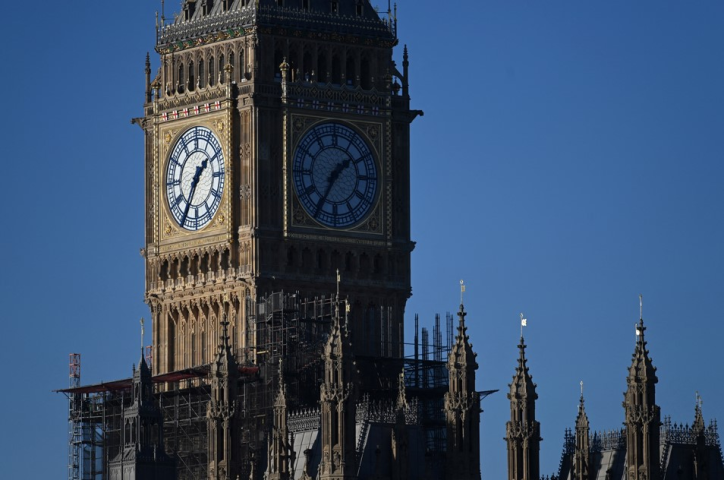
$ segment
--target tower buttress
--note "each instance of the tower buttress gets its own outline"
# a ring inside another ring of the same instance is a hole
[[[539,459],[540,439],[540,423],[536,421],[535,410],[535,401],[537,400],[536,385],[532,380],[525,356],[525,341],[521,334],[518,364],[507,396],[510,401],[511,419],[506,425],[506,436],[508,456],[508,480],[538,480],[540,476]]]
[[[635,349],[627,380],[628,388],[624,395],[624,401],[627,450],[626,462],[628,470],[628,480],[655,480],[659,478],[660,464],[660,455],[659,448],[660,410],[655,401],[655,386],[658,381],[656,370],[649,357],[644,334],[646,329],[642,317],[636,327],[637,337]]]
[[[357,374],[352,348],[346,326],[342,329],[339,295],[337,295],[331,330],[324,349],[323,358],[325,366],[324,382],[320,388],[322,447],[322,456],[319,475],[320,480],[351,480],[357,478],[355,437],[357,388]]]
[[[239,460],[240,453],[239,446],[239,437],[238,390],[239,373],[237,363],[229,344],[228,323],[225,319],[222,323],[223,331],[215,360],[212,364],[210,372],[211,398],[207,408],[208,434],[208,479],[213,480],[235,480],[240,473]]]
[[[481,479],[479,450],[480,444],[479,426],[480,422],[480,397],[475,388],[475,371],[478,367],[473,350],[466,332],[465,319],[466,313],[461,302],[458,314],[459,320],[458,333],[455,344],[452,349],[449,357],[447,366],[449,374],[449,390],[445,395],[444,405],[446,415],[447,433],[447,450],[446,455],[447,461],[446,478],[460,480],[477,480]]]
[[[591,475],[590,468],[590,450],[589,439],[590,427],[588,418],[585,410],[583,392],[581,392],[580,400],[576,422],[575,445],[573,464],[573,480],[589,480]]]

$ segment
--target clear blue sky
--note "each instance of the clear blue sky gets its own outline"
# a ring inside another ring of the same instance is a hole
[[[643,294],[648,343],[659,376],[658,403],[674,421],[692,422],[695,390],[703,396],[705,418],[724,420],[723,336],[724,250],[724,3],[711,1],[480,1],[443,2],[399,0],[399,37],[410,48],[413,107],[426,111],[412,126],[413,296],[408,304],[408,340],[415,311],[431,327],[435,313],[457,310],[460,278],[465,279],[471,338],[479,355],[478,388],[502,390],[483,402],[482,464],[484,479],[505,478],[505,422],[510,414],[505,393],[516,363],[520,312],[526,313],[529,364],[540,395],[537,408],[542,427],[541,463],[544,474],[557,471],[565,428],[574,425],[580,380],[585,381],[588,413],[593,429],[619,429],[623,420],[622,395],[635,337],[639,293]],[[6,478],[62,478],[67,475],[66,401],[50,390],[67,385],[67,353],[83,353],[83,383],[126,377],[138,356],[139,317],[150,317],[143,300],[143,168],[142,131],[128,121],[142,114],[145,52],[153,49],[155,1],[85,2],[43,2],[9,11],[0,37],[3,45],[2,83],[4,92],[2,187],[2,333],[0,347],[6,378],[0,402],[4,418],[0,446]]]

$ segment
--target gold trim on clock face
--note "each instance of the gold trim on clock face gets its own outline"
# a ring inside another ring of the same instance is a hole
[[[362,136],[350,127],[338,122],[324,122],[314,126],[303,135],[296,148],[292,163],[292,178],[297,197],[306,213],[323,226],[334,228],[349,228],[360,224],[371,212],[376,202],[378,194],[378,169],[372,150]]]
[[[209,224],[220,207],[225,181],[225,167],[223,151],[219,140],[209,128],[202,126],[195,126],[185,131],[174,144],[169,155],[166,170],[166,195],[170,212],[177,224],[186,230],[197,231]]]

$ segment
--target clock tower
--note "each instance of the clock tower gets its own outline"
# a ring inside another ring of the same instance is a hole
[[[277,291],[298,292],[304,298],[331,294],[341,276],[342,294],[350,299],[349,329],[356,356],[395,357],[403,356],[403,315],[410,293],[410,255],[414,245],[410,238],[409,125],[420,112],[410,110],[407,49],[400,70],[393,60],[393,49],[397,44],[395,14],[379,15],[367,0],[186,0],[174,21],[159,20],[156,49],[161,65],[154,79],[147,59],[145,116],[140,122],[145,132],[146,222],[146,297],[153,314],[153,372],[159,374],[212,362],[224,315],[228,320],[230,341],[240,362],[256,361],[255,326],[246,320],[258,297]]]

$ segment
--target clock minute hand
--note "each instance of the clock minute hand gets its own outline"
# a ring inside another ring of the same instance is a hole
[[[352,160],[348,159],[336,166],[330,174],[328,178],[328,185],[323,195],[318,202],[315,214],[315,217],[320,210],[331,190],[334,184],[343,170],[348,167]]]

